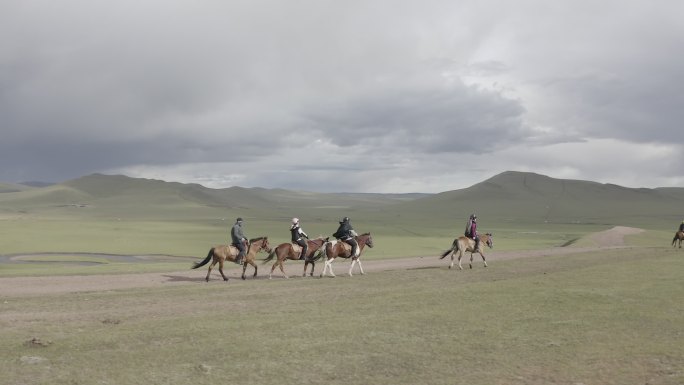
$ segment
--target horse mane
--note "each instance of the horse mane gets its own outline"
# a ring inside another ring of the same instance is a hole
[[[250,244],[254,242],[262,240],[267,238],[267,236],[261,236],[263,237],[254,238],[249,240],[249,242]]]
[[[365,232],[367,233],[364,233],[360,235],[359,234],[359,238],[361,236],[369,236],[370,234],[370,232]]]

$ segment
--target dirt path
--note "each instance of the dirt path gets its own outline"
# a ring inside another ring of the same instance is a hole
[[[105,291],[136,288],[150,288],[166,286],[194,284],[205,281],[206,267],[196,270],[187,270],[176,272],[106,275],[77,276],[27,277],[14,277],[0,278],[0,301],[4,297],[10,297],[57,294],[78,292]],[[487,260],[492,261],[549,255],[559,255],[625,247],[624,236],[640,233],[645,230],[626,227],[615,227],[608,230],[590,235],[588,239],[598,246],[594,247],[561,247],[541,250],[509,251],[498,252],[493,250],[486,253]],[[449,259],[441,260],[435,256],[416,257],[363,261],[363,268],[366,273],[379,271],[437,267],[447,267],[450,263]],[[301,277],[303,266],[301,262],[288,261],[285,265],[287,274],[291,277]],[[346,278],[350,264],[348,260],[334,262],[335,274]],[[232,283],[240,282],[241,268],[235,266],[225,270]],[[271,264],[260,265],[258,280],[267,279]],[[323,268],[323,263],[319,262],[313,276],[317,278]],[[221,281],[216,268],[211,273],[215,283]],[[277,269],[274,273],[274,279],[284,279]],[[247,268],[248,278],[253,272],[251,266]],[[477,254],[475,261],[481,263],[481,260]],[[355,267],[354,274],[358,274],[358,267]]]

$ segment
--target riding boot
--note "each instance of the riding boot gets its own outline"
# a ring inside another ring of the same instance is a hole
[[[353,245],[351,249],[351,256],[352,258],[356,256],[357,245]]]
[[[241,252],[237,257],[235,261],[236,264],[241,265],[243,264],[244,256],[243,252],[242,254]]]
[[[477,238],[475,238],[475,251],[478,251],[480,246],[480,241],[479,237]]]

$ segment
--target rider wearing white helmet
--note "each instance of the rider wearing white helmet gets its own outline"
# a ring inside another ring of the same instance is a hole
[[[308,239],[308,236],[302,229],[299,222],[299,219],[295,217],[296,218],[292,218],[292,225],[290,229],[291,235],[291,239],[292,243],[296,243],[302,247],[302,250],[299,259],[304,261],[308,247],[307,242],[304,238]]]

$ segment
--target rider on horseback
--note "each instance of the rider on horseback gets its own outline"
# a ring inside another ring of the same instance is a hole
[[[682,221],[682,222],[679,226],[679,230],[677,230],[681,232],[684,231],[684,221]]]
[[[308,246],[307,242],[304,238],[309,239],[308,235],[301,229],[298,218],[292,218],[292,225],[290,229],[291,235],[291,239],[292,243],[299,245],[302,249],[299,259],[304,261],[306,254]]]
[[[349,217],[344,217],[339,223],[340,225],[337,230],[333,235],[334,237],[343,241],[351,246],[351,255],[353,258],[356,254],[356,251],[358,247],[358,243],[356,241],[354,237],[358,235],[351,226]]]
[[[477,233],[477,217],[473,214],[471,214],[467,223],[467,224],[464,235],[469,238],[473,239],[475,242],[475,250],[478,250],[480,241],[479,237]]]
[[[248,240],[243,233],[242,228],[243,219],[239,216],[236,221],[231,230],[231,235],[232,245],[236,247],[240,251],[236,259],[235,258],[235,263],[242,264],[246,251],[245,245],[248,244]]]

